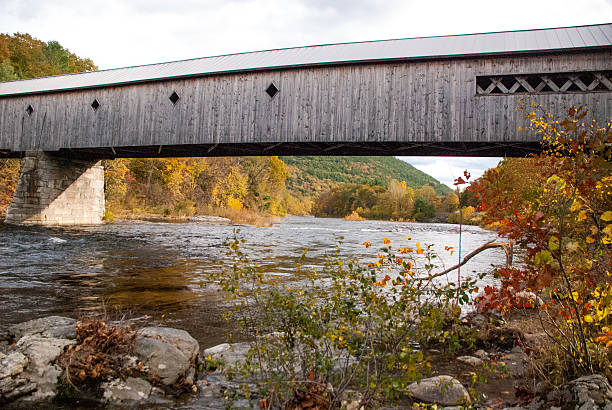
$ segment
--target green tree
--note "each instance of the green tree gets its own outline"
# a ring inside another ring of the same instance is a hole
[[[18,80],[19,78],[15,72],[12,66],[9,61],[3,61],[1,62],[0,63],[0,82],[2,82]]]
[[[435,207],[431,204],[425,201],[423,198],[420,197],[415,200],[414,205],[414,212],[413,216],[415,220],[421,222],[425,222],[429,220],[435,216]]]

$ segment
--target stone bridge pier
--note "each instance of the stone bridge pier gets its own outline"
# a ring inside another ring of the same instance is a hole
[[[45,152],[26,152],[23,162],[17,189],[7,212],[5,223],[21,225],[87,225],[103,223],[105,202],[104,193],[104,170],[99,161],[76,160],[57,157]]]

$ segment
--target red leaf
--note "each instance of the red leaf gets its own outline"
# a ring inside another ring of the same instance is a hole
[[[463,179],[462,177],[457,177],[459,178],[455,179],[454,185],[456,186],[466,184],[466,183]]]

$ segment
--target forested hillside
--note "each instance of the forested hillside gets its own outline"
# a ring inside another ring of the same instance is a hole
[[[418,189],[425,185],[431,185],[438,195],[445,195],[452,191],[445,185],[440,183],[429,175],[415,168],[411,165],[394,157],[326,156],[308,156],[296,157],[282,156],[281,159],[286,163],[290,175],[287,181],[288,188],[292,191],[315,198],[324,192],[345,183],[386,187],[391,180],[406,181],[407,186],[414,189]]]

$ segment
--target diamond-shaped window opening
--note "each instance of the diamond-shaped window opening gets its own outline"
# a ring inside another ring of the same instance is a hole
[[[272,98],[278,93],[279,90],[272,82],[265,91],[269,95],[271,99]]]
[[[94,99],[91,105],[92,108],[95,112],[100,106],[100,104],[97,99]]]
[[[29,106],[26,109],[26,113],[30,116],[31,116],[34,110],[31,105],[27,105]]]
[[[178,94],[174,91],[170,96],[169,98],[172,103],[173,104],[175,105],[178,101],[180,98]]]

